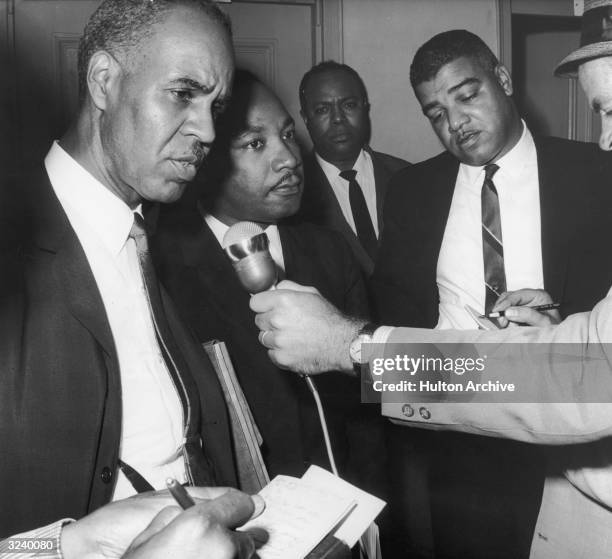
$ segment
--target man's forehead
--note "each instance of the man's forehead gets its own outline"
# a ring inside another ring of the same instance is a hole
[[[423,104],[433,97],[444,96],[455,93],[465,86],[481,84],[486,78],[486,73],[477,62],[467,58],[460,58],[452,61],[441,67],[433,78],[427,81],[422,82],[415,87],[415,92],[419,101]]]
[[[612,57],[603,57],[589,61],[579,66],[579,78],[591,105],[595,110],[599,110],[603,105],[609,105],[612,100]]]
[[[256,103],[248,110],[245,132],[258,131],[263,131],[270,129],[283,128],[293,123],[293,119],[289,114],[280,101],[275,98],[271,98],[264,102]]]
[[[169,56],[178,49],[198,49],[202,48],[212,52],[203,53],[207,55],[221,53],[228,50],[230,43],[229,35],[227,31],[222,25],[200,10],[181,6],[173,9],[163,14],[161,19],[152,26],[139,45],[139,50],[152,51],[154,57],[161,55]],[[147,52],[147,57],[151,53]]]
[[[344,95],[362,95],[361,86],[355,77],[345,70],[341,69],[330,70],[314,75],[308,82],[305,89],[305,96],[316,96],[320,97],[327,96],[335,96],[339,90]]]
[[[476,80],[480,81],[484,78],[485,72],[479,63],[471,58],[461,57],[442,66],[431,81],[437,84],[443,85],[450,89],[467,80]]]
[[[142,43],[133,57],[133,62],[139,65],[142,71],[156,74],[169,82],[192,82],[204,87],[212,87],[219,80],[229,81],[233,68],[233,55],[227,34],[223,27],[209,18],[205,14],[197,12],[190,18],[185,12],[172,14],[170,18],[157,23]],[[230,88],[228,82],[225,88]]]

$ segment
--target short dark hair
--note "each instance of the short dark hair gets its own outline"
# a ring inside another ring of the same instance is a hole
[[[426,81],[432,80],[443,66],[459,58],[464,57],[474,60],[486,71],[492,73],[499,64],[498,59],[480,37],[466,30],[452,30],[435,35],[418,49],[413,59],[410,69],[410,80],[413,88]]]
[[[317,75],[332,71],[344,71],[353,77],[359,84],[363,93],[363,99],[367,104],[368,100],[367,89],[362,79],[355,69],[349,66],[332,60],[324,61],[314,66],[303,75],[299,87],[299,98],[302,111],[305,109],[305,90],[310,79]]]
[[[256,75],[247,70],[237,68],[235,72],[232,85],[232,96],[224,110],[217,118],[215,122],[216,137],[206,158],[199,174],[200,201],[205,209],[210,211],[225,182],[232,172],[232,163],[230,153],[232,141],[241,133],[245,131],[248,125],[247,118],[251,103],[254,86],[261,85],[268,88]]]
[[[231,34],[231,24],[227,15],[222,12],[212,0],[104,0],[90,18],[85,28],[79,43],[78,62],[78,75],[79,97],[81,101],[85,98],[87,90],[87,72],[90,59],[95,52],[102,50],[106,50],[112,54],[130,49],[138,45],[151,31],[152,26],[161,21],[164,14],[179,5],[192,6],[201,10],[213,21],[218,23]]]

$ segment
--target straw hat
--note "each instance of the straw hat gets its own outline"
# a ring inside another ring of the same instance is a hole
[[[585,0],[584,11],[582,18],[582,26],[580,48],[571,53],[562,60],[556,68],[554,72],[556,76],[573,77],[577,75],[578,65],[593,59],[612,55],[612,0]]]

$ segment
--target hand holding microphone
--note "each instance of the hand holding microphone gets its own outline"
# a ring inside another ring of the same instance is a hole
[[[277,268],[269,250],[269,240],[263,228],[258,224],[251,222],[238,222],[231,226],[226,233],[223,240],[223,248],[230,259],[241,283],[246,290],[252,295],[275,289],[278,278]],[[305,380],[315,400],[322,428],[331,468],[334,474],[338,476],[322,404],[317,390],[313,381],[309,376],[301,375]],[[270,327],[261,329],[258,338],[260,343],[270,351],[272,346],[266,345],[266,336],[271,333]],[[309,287],[302,290],[319,293]]]

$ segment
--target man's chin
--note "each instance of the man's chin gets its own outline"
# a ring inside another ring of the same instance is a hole
[[[179,200],[185,192],[188,183],[180,182],[172,182],[165,185],[157,191],[153,192],[149,198],[148,196],[149,201],[162,203],[166,204],[175,202]]]
[[[472,150],[468,151],[457,151],[452,153],[462,163],[466,165],[471,166],[478,167],[483,166],[490,162],[492,155],[489,153],[484,153],[477,150]]]
[[[345,144],[334,144],[326,150],[326,155],[324,156],[320,154],[325,160],[334,161],[354,159],[357,159],[361,151],[361,147]]]

